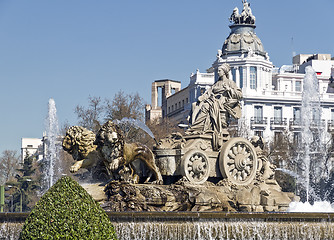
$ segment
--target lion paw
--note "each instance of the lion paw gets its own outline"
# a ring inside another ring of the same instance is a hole
[[[80,167],[75,165],[74,165],[70,167],[70,172],[73,173],[77,172],[78,171]]]
[[[111,171],[114,171],[118,169],[119,167],[119,160],[118,159],[114,159],[112,163],[109,164],[109,167]]]
[[[163,180],[154,180],[156,181],[152,181],[151,184],[163,185]]]

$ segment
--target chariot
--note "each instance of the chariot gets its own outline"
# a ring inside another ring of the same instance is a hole
[[[231,138],[226,129],[217,136],[213,133],[199,134],[192,134],[183,136],[179,135],[173,136],[159,142],[154,151],[156,159],[156,163],[162,174],[167,179],[172,176],[184,176],[191,184],[201,184],[205,182],[210,178],[215,179],[228,179],[231,183],[239,185],[247,185],[255,178],[257,169],[260,164],[254,147],[251,142],[244,138],[238,137]]]

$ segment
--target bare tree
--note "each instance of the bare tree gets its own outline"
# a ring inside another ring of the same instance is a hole
[[[93,97],[89,96],[88,98],[89,102],[88,103],[88,107],[86,108],[82,106],[77,105],[75,109],[75,113],[77,114],[77,117],[79,120],[78,124],[84,127],[93,131],[96,131],[99,127],[101,118],[102,119],[103,118],[104,108],[102,101],[100,97]]]
[[[19,168],[20,161],[20,157],[17,155],[17,151],[11,150],[4,150],[1,155],[0,158],[0,184],[3,184],[10,180],[14,177],[16,173],[16,169]]]
[[[126,94],[122,91],[120,90],[119,92],[115,94],[114,98],[112,100],[106,99],[106,119],[109,120],[116,120],[116,119],[120,120],[124,118],[131,118],[141,120],[143,120],[144,116],[144,105],[143,100],[139,95],[138,93],[132,94]]]

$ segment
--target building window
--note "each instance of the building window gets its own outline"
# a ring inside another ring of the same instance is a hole
[[[236,81],[236,68],[232,67],[231,71],[232,73],[232,78],[235,83]]]
[[[274,123],[277,124],[281,124],[282,122],[282,107],[274,107]]]
[[[179,102],[179,108],[181,108],[181,102]]]
[[[240,87],[242,90],[243,86],[244,79],[243,68],[241,67],[239,67],[240,82]]]
[[[174,111],[174,106],[172,104],[172,111]]]
[[[334,121],[334,109],[331,109],[331,121]]]
[[[170,107],[168,107],[168,113],[170,113]]]
[[[250,89],[256,89],[257,87],[257,68],[255,67],[250,67]]]
[[[254,132],[256,136],[263,137],[263,131],[256,131]]]
[[[261,124],[263,120],[263,107],[261,106],[254,106],[254,117],[255,123],[259,123]]]
[[[293,140],[294,144],[298,144],[301,143],[301,133],[299,132],[294,132],[293,135]]]
[[[186,103],[188,103],[189,102],[187,97],[186,99]]]
[[[274,135],[274,139],[275,143],[279,143],[282,142],[282,138],[283,136],[282,132],[275,132]]]
[[[175,111],[177,108],[177,103],[175,103]]]
[[[301,92],[301,81],[296,81],[295,84],[295,91],[300,92]]]
[[[206,89],[205,88],[201,88],[200,91],[201,95],[205,93]]]
[[[32,148],[34,146],[32,145],[27,145],[28,148]]]
[[[320,124],[321,114],[321,110],[317,108],[313,108],[312,111],[312,119],[315,125],[316,124]]]
[[[184,107],[184,100],[182,100],[182,107]]]
[[[300,107],[293,107],[293,123],[299,125],[301,122],[301,112]]]

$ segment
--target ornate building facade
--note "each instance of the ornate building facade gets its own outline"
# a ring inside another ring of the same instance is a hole
[[[264,49],[262,42],[255,32],[255,19],[247,1],[243,1],[244,6],[241,14],[236,7],[230,18],[232,24],[229,26],[231,30],[230,34],[223,43],[222,49],[217,52],[216,59],[205,74],[198,71],[190,76],[190,82],[187,87],[173,94],[166,96],[166,100],[162,102],[161,108],[165,112],[160,116],[170,118],[180,123],[187,123],[187,117],[191,109],[192,103],[196,103],[198,97],[214,84],[218,78],[217,70],[220,65],[227,63],[231,66],[230,78],[241,88],[243,93],[242,108],[243,113],[238,125],[243,124],[248,131],[247,135],[257,135],[262,136],[267,140],[271,140],[286,130],[293,132],[293,136],[297,139],[301,131],[300,118],[300,112],[305,71],[306,66],[312,66],[317,75],[322,110],[320,123],[325,130],[331,132],[334,128],[334,89],[330,86],[334,76],[334,61],[329,54],[301,54],[293,57],[293,65],[285,65],[279,68],[275,68],[270,60],[269,55]],[[149,105],[145,114],[150,117]],[[152,107],[155,102],[152,93]],[[146,120],[151,120],[152,118],[147,117]]]

